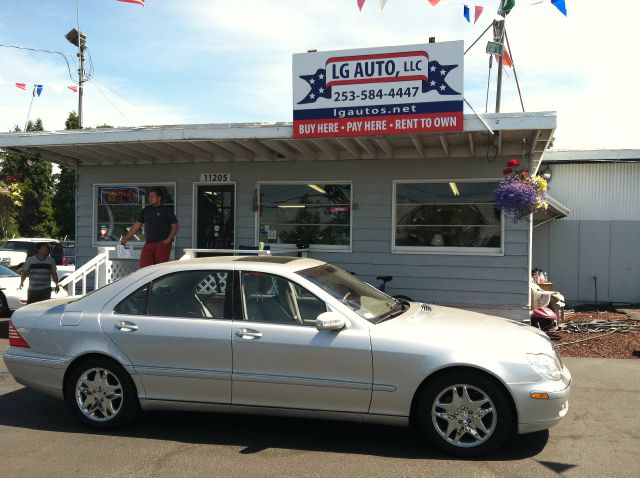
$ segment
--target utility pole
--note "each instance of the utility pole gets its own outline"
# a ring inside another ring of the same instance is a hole
[[[86,45],[86,35],[78,30],[74,28],[65,35],[65,38],[72,44],[77,46],[78,48],[79,67],[78,72],[79,77],[78,82],[79,86],[78,95],[78,111],[79,127],[82,128],[83,116],[82,108],[83,92],[83,85],[85,80],[84,75],[84,53]]]
[[[78,103],[78,112],[79,128],[81,129],[83,126],[83,111],[82,107],[83,95],[84,73],[84,50],[85,48],[84,43],[80,44],[79,42],[79,54],[78,52],[79,60],[79,68],[78,72],[79,78]]]
[[[503,63],[504,47],[504,28],[506,15],[504,11],[505,5],[507,0],[501,0],[500,7],[497,13],[504,19],[500,20],[494,20],[494,41],[499,42],[502,48],[502,53],[499,57],[498,61],[497,84],[495,113],[500,113],[501,92],[502,84]]]

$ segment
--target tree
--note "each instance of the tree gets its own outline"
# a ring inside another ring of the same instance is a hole
[[[52,165],[47,161],[41,160],[38,156],[32,157],[6,151],[1,157],[0,176],[6,181],[8,177],[14,178],[14,187],[19,188],[22,197],[18,199],[22,204],[19,208],[14,203],[13,214],[9,215],[15,220],[19,234],[23,236],[55,236],[57,232],[57,226],[53,216],[53,188],[54,180],[52,174]],[[34,122],[28,121],[26,131],[43,131],[43,125],[40,118]],[[13,132],[19,132],[17,125]]]
[[[73,166],[61,165],[59,174],[56,177],[57,181],[55,187],[54,201],[56,208],[56,217],[60,236],[75,239],[75,212],[76,170]],[[80,124],[78,115],[72,110],[65,122],[65,129],[69,130],[74,129],[80,129]]]

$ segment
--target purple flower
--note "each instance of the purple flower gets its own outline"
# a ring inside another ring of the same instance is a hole
[[[517,222],[532,213],[535,209],[540,200],[546,199],[544,193],[540,194],[529,177],[525,180],[512,177],[508,177],[500,182],[496,190],[496,208],[504,210],[506,214],[513,216],[514,222]]]

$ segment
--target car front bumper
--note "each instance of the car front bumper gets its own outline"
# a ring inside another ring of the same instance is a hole
[[[548,429],[558,424],[566,415],[569,409],[569,399],[572,377],[567,367],[563,365],[562,378],[556,381],[543,381],[535,383],[515,384],[510,385],[518,413],[518,433],[523,434]],[[532,393],[546,393],[549,398],[532,398]]]

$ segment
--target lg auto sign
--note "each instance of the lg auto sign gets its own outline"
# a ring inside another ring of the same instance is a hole
[[[293,56],[294,136],[298,138],[309,137],[376,135],[400,133],[463,131],[463,41],[419,45],[297,54]]]

